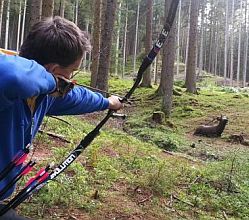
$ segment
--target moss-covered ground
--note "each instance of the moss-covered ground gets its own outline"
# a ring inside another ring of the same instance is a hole
[[[151,89],[138,88],[131,99],[132,105],[126,105],[122,112],[127,114],[127,119],[123,121],[115,119],[110,120],[100,134],[75,162],[55,181],[51,182],[30,199],[19,207],[19,212],[34,219],[149,219],[249,219],[249,147],[235,141],[231,141],[230,136],[236,134],[241,134],[246,138],[249,133],[249,91],[216,86],[216,79],[212,77],[206,77],[199,85],[200,89],[198,95],[187,94],[181,81],[175,82],[175,89],[182,95],[174,96],[172,114],[170,118],[166,118],[164,123],[157,124],[151,120],[152,112],[160,110],[161,104],[161,97],[155,96],[156,86]],[[71,123],[69,125],[53,118],[46,118],[43,125],[43,129],[63,136],[71,143],[67,143],[40,133],[36,139],[34,156],[42,167],[51,162],[59,163],[73,150],[84,136],[95,127],[96,123],[103,117],[105,113],[96,113],[83,116],[68,116],[60,118]],[[198,137],[193,135],[195,128],[201,124],[207,124],[213,122],[219,115],[226,115],[229,121],[221,137],[217,138]],[[112,78],[110,82],[110,91],[121,96],[131,87],[133,81],[122,79]],[[80,74],[77,78],[80,83],[89,83],[89,77]]]

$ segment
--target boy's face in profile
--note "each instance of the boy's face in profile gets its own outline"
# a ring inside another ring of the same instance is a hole
[[[82,58],[79,58],[72,64],[66,67],[64,67],[58,64],[48,64],[44,65],[47,70],[48,71],[52,73],[56,76],[60,76],[65,78],[67,79],[71,79],[73,74],[73,72],[78,70],[82,62]]]

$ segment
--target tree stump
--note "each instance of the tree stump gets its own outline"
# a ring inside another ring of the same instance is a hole
[[[153,111],[152,119],[153,121],[160,124],[164,123],[165,119],[165,116],[164,112],[160,111],[155,111],[154,113]]]

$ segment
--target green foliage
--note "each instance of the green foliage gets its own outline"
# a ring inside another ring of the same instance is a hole
[[[192,185],[188,192],[188,194],[194,204],[199,208],[210,212],[217,213],[224,211],[228,214],[237,218],[244,219],[249,213],[247,208],[249,204],[248,201],[249,191],[248,178],[248,174],[247,170],[249,165],[248,160],[241,158],[229,158],[231,159],[226,161],[210,164],[201,170],[197,184]],[[247,172],[246,176],[242,176]],[[241,164],[245,164],[242,167]],[[245,185],[245,179],[247,183]]]
[[[174,86],[181,87],[179,88],[184,88],[184,86],[185,82],[182,80],[177,80],[175,81],[174,82]]]
[[[162,160],[152,156],[147,158],[147,162],[142,164],[144,165],[142,167],[141,165],[140,175],[136,180],[137,184],[138,184],[143,187],[149,188],[155,193],[162,196],[162,195],[167,196],[172,192],[178,188],[178,184],[183,181],[184,183],[186,180],[187,176],[193,172],[193,170],[187,164],[182,161],[181,162],[174,160]]]
[[[165,129],[166,130],[160,131],[151,131],[151,128],[149,127],[145,128],[136,128],[132,129],[132,135],[134,135],[138,137],[144,141],[156,144],[157,146],[166,150],[177,150],[177,149],[180,145],[180,143],[182,143],[177,135],[172,134]]]
[[[77,83],[85,85],[90,85],[90,80],[89,73],[85,73],[81,71],[79,71],[74,78],[77,82]]]

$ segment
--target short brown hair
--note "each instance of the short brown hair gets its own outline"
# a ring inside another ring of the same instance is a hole
[[[66,67],[70,65],[83,56],[83,52],[91,50],[90,42],[86,33],[82,31],[72,22],[68,20],[58,16],[54,17],[55,18],[50,17],[36,23],[32,28],[27,37],[23,43],[20,50],[20,56],[24,57],[28,59],[32,59],[43,65],[51,63],[56,63],[64,67]]]

